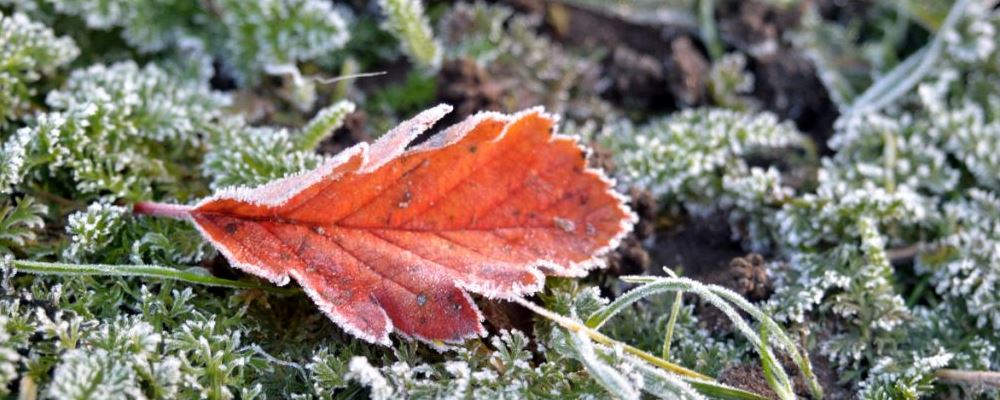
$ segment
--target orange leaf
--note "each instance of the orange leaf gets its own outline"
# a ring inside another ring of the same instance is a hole
[[[551,134],[555,118],[536,108],[512,116],[488,112],[478,114],[407,150],[408,144],[452,109],[440,104],[399,125],[374,144],[361,143],[345,150],[319,168],[253,188],[225,189],[193,206],[139,203],[135,213],[188,218],[235,267],[284,286],[293,277],[334,322],[361,339],[388,345],[391,331],[428,341],[459,341],[484,333],[479,311],[467,292],[508,300],[541,290],[545,275],[582,276],[602,262],[596,257],[614,247],[636,218],[600,171],[587,168],[585,154],[572,137]]]

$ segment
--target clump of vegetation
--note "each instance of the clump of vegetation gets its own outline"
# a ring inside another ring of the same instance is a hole
[[[867,10],[819,7],[811,2],[643,1],[628,5],[580,0],[548,3],[541,11],[510,4],[470,2],[270,0],[262,1],[0,0],[0,396],[59,398],[439,398],[454,395],[472,398],[595,397],[742,398],[993,398],[1000,364],[1000,140],[1000,12],[993,1],[874,2]],[[489,335],[439,347],[394,336],[391,348],[361,342],[336,327],[296,288],[280,288],[235,271],[187,222],[132,216],[131,205],[151,200],[188,204],[231,185],[258,185],[319,166],[347,145],[380,135],[396,122],[444,100],[467,113],[486,108],[510,112],[537,104],[564,116],[562,131],[579,135],[599,149],[591,158],[612,173],[643,219],[611,260],[646,259],[633,277],[614,267],[578,280],[551,277],[538,298],[508,303],[479,298]],[[766,261],[760,272],[772,290],[752,304],[737,287],[749,277],[714,279],[697,271],[726,268],[662,255],[662,249],[684,249],[673,241],[718,219],[721,232],[702,254],[761,253]],[[816,127],[789,113],[820,97],[829,102],[828,126]],[[613,81],[628,78],[647,86],[644,102],[620,98]],[[631,56],[618,54],[592,32],[595,18],[611,28]],[[786,90],[800,81],[775,82],[780,70],[811,71],[811,90]],[[680,102],[668,79],[680,75],[699,101]],[[361,83],[330,77],[386,69],[390,73]],[[651,37],[650,25],[663,40],[636,45],[629,36]],[[699,44],[687,53],[672,34]],[[683,104],[690,109],[664,109],[660,104]]]

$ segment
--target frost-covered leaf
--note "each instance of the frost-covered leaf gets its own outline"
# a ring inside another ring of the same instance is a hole
[[[271,182],[258,188],[226,189],[192,207],[144,203],[136,204],[136,213],[188,218],[237,267],[282,285],[294,277],[326,314],[348,332],[366,340],[388,345],[391,330],[426,340],[458,341],[484,333],[478,310],[467,291],[493,298],[509,298],[535,292],[544,284],[543,272],[561,276],[581,276],[602,262],[595,256],[608,250],[628,231],[635,218],[599,171],[587,168],[585,155],[572,138],[552,134],[554,118],[536,109],[510,116],[496,113],[481,113],[406,151],[407,145],[451,109],[439,105],[402,124],[371,145],[365,143],[349,148],[317,169]]]

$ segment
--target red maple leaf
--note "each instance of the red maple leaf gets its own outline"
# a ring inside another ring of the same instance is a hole
[[[545,274],[580,277],[602,262],[596,257],[614,247],[636,218],[600,171],[587,168],[585,153],[574,138],[552,134],[554,118],[538,108],[511,115],[482,112],[431,137],[428,141],[408,149],[408,144],[452,109],[450,105],[438,105],[399,125],[373,144],[360,143],[340,153],[319,168],[253,188],[227,188],[193,206],[140,203],[135,205],[135,213],[186,218],[236,267],[284,286],[293,277],[326,314],[346,331],[368,341],[388,345],[391,331],[428,341],[459,341],[484,333],[481,316],[468,291],[490,298],[515,298],[541,290]]]

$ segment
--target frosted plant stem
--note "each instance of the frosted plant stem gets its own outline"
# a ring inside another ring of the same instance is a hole
[[[185,205],[171,204],[152,202],[138,202],[133,207],[133,213],[136,215],[144,215],[177,219],[189,219],[192,211],[195,207]]]
[[[193,272],[155,265],[117,265],[95,264],[76,264],[19,260],[14,260],[12,264],[16,271],[33,274],[44,275],[83,276],[108,276],[141,277],[167,279],[202,285],[243,289],[259,289],[271,292],[285,294],[293,294],[301,292],[296,288],[281,288],[269,285],[252,282],[231,280]]]

